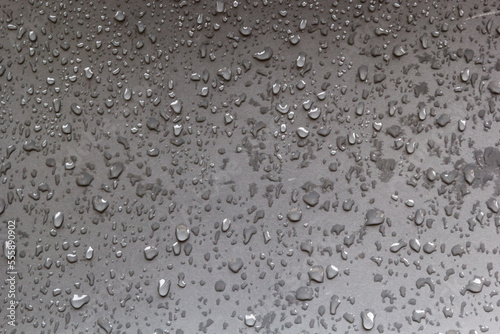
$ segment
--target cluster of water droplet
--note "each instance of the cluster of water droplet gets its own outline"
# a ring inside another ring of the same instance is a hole
[[[342,1],[324,2],[250,1],[91,2],[4,2],[0,19],[0,104],[0,218],[17,221],[17,324],[19,332],[193,333],[234,332],[299,333],[376,331],[383,332],[475,333],[499,330],[498,263],[500,152],[498,147],[500,78],[498,4],[483,3]],[[0,329],[10,331],[8,325],[0,323]]]

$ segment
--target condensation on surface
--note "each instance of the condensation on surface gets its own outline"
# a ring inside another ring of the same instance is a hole
[[[16,220],[16,329],[6,322],[8,283],[0,284],[0,331],[7,333],[169,333],[465,333],[500,332],[498,254],[500,174],[500,112],[499,3],[494,1],[348,1],[194,0],[154,2],[130,1],[28,1],[3,1],[0,16],[0,230],[5,256],[7,221]]]

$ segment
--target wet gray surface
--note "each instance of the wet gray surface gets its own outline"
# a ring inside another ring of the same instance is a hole
[[[16,327],[7,323],[9,282],[1,280],[1,333],[332,333],[500,333],[498,255],[500,172],[499,100],[500,90],[500,6],[498,2],[345,1],[214,1],[145,2],[125,1],[3,2],[0,17],[0,214],[3,249],[2,277],[8,278],[7,222],[16,220]]]

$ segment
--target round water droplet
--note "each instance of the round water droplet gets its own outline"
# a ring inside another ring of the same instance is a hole
[[[178,225],[176,228],[176,237],[179,242],[181,242],[185,241],[189,238],[190,234],[190,230],[187,226],[183,225]]]
[[[243,266],[243,262],[241,258],[233,258],[233,259],[229,261],[228,266],[230,270],[234,273],[238,273],[241,269]]]
[[[399,57],[400,57],[407,54],[406,50],[404,49],[402,45],[396,45],[393,50],[393,52],[394,56]]]
[[[283,104],[279,103],[277,104],[276,105],[276,110],[282,114],[287,114],[289,112],[290,108],[288,104]]]
[[[58,228],[63,224],[64,220],[64,214],[62,212],[58,212],[54,215],[53,220],[53,222],[55,227]]]
[[[300,36],[297,34],[293,34],[289,36],[289,40],[292,45],[294,45],[298,44],[300,40]]]
[[[255,325],[256,321],[256,317],[252,314],[248,315],[245,315],[245,320],[244,318],[245,325],[249,327],[253,327]]]
[[[71,104],[71,111],[77,115],[81,115],[82,113],[82,109],[76,102]]]
[[[37,35],[34,31],[30,31],[29,34],[29,39],[31,42],[35,42],[37,39]]]
[[[287,218],[292,222],[296,222],[300,221],[302,216],[302,210],[301,212],[300,208],[292,208],[287,214]]]
[[[102,196],[98,195],[92,198],[93,209],[101,213],[105,211],[108,208],[109,204]]]
[[[239,31],[241,34],[241,35],[245,36],[249,36],[251,34],[252,30],[252,28],[248,26],[245,25],[241,25]]]
[[[314,120],[318,119],[321,115],[321,110],[317,107],[313,108],[308,112],[309,119],[310,117],[313,121]]]
[[[229,229],[231,225],[231,220],[227,218],[225,218],[222,223],[222,230],[223,232],[227,232]]]
[[[125,20],[126,16],[124,12],[122,11],[117,11],[114,16],[114,19],[119,22],[123,22]]]
[[[222,292],[224,291],[226,287],[226,283],[222,280],[218,280],[217,282],[216,280],[215,287],[215,291],[218,292]]]

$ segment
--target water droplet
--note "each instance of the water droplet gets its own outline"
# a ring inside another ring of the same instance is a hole
[[[302,51],[300,51],[298,56],[296,62],[298,68],[300,68],[304,67],[306,59],[306,53]]]
[[[229,229],[231,225],[231,220],[227,218],[226,217],[223,221],[222,226],[222,230],[223,232],[227,232]]]
[[[101,213],[105,211],[108,208],[109,204],[102,196],[98,195],[92,198],[92,203],[94,210],[95,210]]]
[[[111,324],[106,318],[102,317],[99,317],[97,321],[98,326],[102,328],[105,332],[109,334],[112,330],[113,328]]]
[[[151,260],[155,258],[159,253],[156,247],[152,246],[148,246],[144,249],[143,254],[144,252],[144,256],[147,260]]]
[[[308,273],[310,281],[311,280],[320,283],[322,283],[324,279],[324,270],[322,266],[313,266],[309,271]]]
[[[246,326],[251,327],[253,327],[256,323],[256,317],[252,314],[248,315],[245,315],[245,319],[244,321]]]
[[[183,225],[178,225],[176,228],[176,237],[179,242],[183,242],[187,240],[189,238],[190,234],[190,230],[187,226]]]
[[[85,187],[90,185],[94,178],[93,176],[85,172],[82,172],[77,176],[76,181],[77,185],[80,186]]]
[[[74,114],[79,115],[83,114],[82,113],[82,109],[76,102],[71,104],[71,110]]]
[[[330,313],[331,315],[335,315],[339,306],[341,302],[340,303],[340,298],[336,295],[332,295],[332,296],[330,299]]]
[[[224,291],[226,287],[226,283],[222,280],[218,280],[217,282],[216,280],[215,287],[215,291],[218,292],[222,292]]]
[[[375,325],[375,313],[374,311],[370,309],[367,309],[362,312],[361,313],[362,324],[364,329],[369,330],[373,329]]]
[[[166,297],[168,294],[170,290],[171,282],[170,280],[160,279],[158,282],[158,294],[162,297]]]
[[[297,135],[301,138],[306,138],[309,134],[309,130],[307,130],[307,129],[303,127],[299,127],[297,130]]]
[[[338,275],[339,271],[339,269],[333,265],[328,265],[326,268],[326,275],[328,279],[332,279],[336,277]]]
[[[313,289],[312,288],[303,286],[304,287],[299,287],[296,291],[296,296],[297,300],[304,301],[308,301],[313,299],[314,293]]]
[[[93,252],[94,252],[93,248],[89,246],[86,252],[86,255],[85,256],[87,260],[91,260],[93,257]]]
[[[269,47],[265,47],[263,50],[258,52],[253,55],[254,58],[261,61],[266,61],[272,58],[273,54],[273,49]]]
[[[487,87],[489,91],[493,94],[497,95],[500,94],[500,80],[494,80],[490,81]]]
[[[385,222],[385,215],[384,211],[377,209],[369,209],[366,214],[366,221],[365,226],[379,225]]]
[[[287,214],[287,218],[292,222],[297,222],[301,220],[302,215],[302,211],[298,208],[292,208]]]
[[[407,52],[403,47],[402,45],[396,45],[395,47],[394,45],[393,52],[394,56],[398,57],[402,57],[402,56],[407,54]]]
[[[124,12],[122,11],[117,11],[114,16],[114,19],[119,22],[123,22],[125,20],[126,16]]]
[[[53,222],[55,227],[58,228],[63,224],[64,220],[64,214],[62,212],[58,212],[54,215],[53,220]]]
[[[228,266],[230,270],[234,273],[238,273],[241,269],[243,267],[243,263],[242,259],[238,257],[239,258],[233,258],[233,259],[229,261]]]
[[[252,28],[248,26],[244,25],[241,25],[239,31],[243,36],[249,36],[251,34],[252,30]]]
[[[367,79],[368,75],[368,67],[365,65],[361,65],[358,69],[358,74],[359,78],[361,81],[365,81]]]
[[[74,294],[71,299],[70,302],[72,307],[76,309],[80,309],[81,308],[90,301],[90,297],[87,295],[80,295]]]

